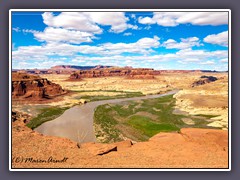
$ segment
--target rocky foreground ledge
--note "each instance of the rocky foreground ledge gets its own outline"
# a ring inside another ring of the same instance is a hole
[[[15,168],[228,168],[228,131],[222,130],[207,129],[185,128],[178,133],[160,133],[154,136],[146,142],[139,142],[133,145],[130,140],[111,144],[89,143],[79,144],[68,139],[49,136],[44,136],[26,127],[25,124],[27,117],[22,116],[13,122],[12,123],[12,167]]]

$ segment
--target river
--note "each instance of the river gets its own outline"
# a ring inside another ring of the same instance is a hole
[[[94,111],[97,106],[110,103],[118,103],[126,101],[138,100],[142,100],[147,99],[156,98],[168,95],[175,94],[179,90],[176,90],[165,93],[166,94],[148,95],[140,97],[127,98],[117,99],[106,100],[90,102],[82,105],[77,105],[65,111],[62,115],[55,119],[44,123],[36,128],[34,130],[45,135],[55,136],[68,138],[74,141],[79,142],[80,139],[84,141],[81,142],[94,142],[96,141],[93,124]]]

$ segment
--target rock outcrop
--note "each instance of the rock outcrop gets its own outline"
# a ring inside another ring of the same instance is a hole
[[[16,120],[12,124],[12,167],[15,168],[228,168],[228,131],[209,129],[187,128],[183,129],[178,133],[160,133],[154,136],[146,142],[140,142],[133,144],[129,141],[122,142],[111,144],[89,143],[81,144],[80,149],[77,145],[77,143],[65,138],[50,136],[45,136],[34,131],[26,127],[23,121]],[[39,159],[43,160],[47,160],[51,157],[57,160],[68,158],[68,160],[63,163],[42,163],[26,161],[30,157],[35,160]],[[24,163],[20,163],[13,158],[22,157],[25,162]]]
[[[136,68],[126,67],[124,68],[105,68],[86,70],[82,70],[74,73],[70,76],[69,80],[75,80],[79,79],[80,80],[83,78],[93,78],[100,77],[119,76],[123,76],[127,78],[134,79],[153,79],[154,77],[154,75],[159,75],[160,73],[160,71],[148,68]]]
[[[18,121],[20,121],[24,123],[25,124],[27,124],[30,120],[31,116],[27,114],[20,112],[16,111],[12,111],[12,120],[13,122]]]
[[[12,96],[13,100],[33,100],[50,99],[56,96],[58,96],[66,93],[66,91],[62,89],[60,85],[53,83],[47,79],[36,75],[31,75],[23,73],[12,73]]]
[[[94,155],[103,155],[109,153],[113,151],[117,151],[117,146],[112,144],[104,144],[91,142],[89,143],[85,143],[80,146],[80,148],[84,148],[88,150],[88,152],[89,152]]]
[[[213,76],[207,76],[203,75],[205,76],[201,76],[199,80],[195,81],[192,85],[192,87],[193,87],[197,86],[202,85],[213,82],[219,79]]]

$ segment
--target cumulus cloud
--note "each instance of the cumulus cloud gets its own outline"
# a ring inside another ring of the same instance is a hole
[[[138,20],[139,23],[142,24],[155,24],[156,23],[152,18],[148,17],[139,17]]]
[[[58,15],[54,15],[54,14],[50,12],[46,12],[42,14],[43,20],[43,22],[47,25],[51,27],[65,28],[68,29],[77,30],[85,32],[89,32],[98,34],[102,33],[102,29],[94,22],[89,19],[89,15],[85,14],[82,12],[63,12]]]
[[[136,26],[127,24],[127,20],[128,22],[130,20],[125,16],[124,12],[63,12],[58,15],[54,15],[54,14],[50,12],[46,12],[42,14],[43,20],[43,22],[47,25],[51,27],[56,27],[60,28],[72,29],[85,32],[89,32],[97,34],[101,34],[103,31],[99,26],[99,25],[106,26],[110,26],[110,31],[115,33],[119,33],[124,31],[128,28],[136,29],[138,27]]]
[[[65,43],[80,44],[84,42],[91,42],[95,39],[97,39],[96,35],[103,33],[103,29],[99,25],[106,26],[110,26],[109,32],[118,33],[125,31],[127,29],[138,30],[140,28],[136,25],[128,24],[127,22],[129,19],[125,16],[124,12],[63,12],[57,15],[51,12],[46,12],[42,14],[43,21],[48,27],[45,28],[43,32],[38,31],[30,29],[22,29],[22,30],[18,27],[13,28],[12,30],[18,32],[28,33],[32,33],[37,40],[41,42],[54,43]]]
[[[159,47],[160,43],[159,42],[160,39],[156,36],[152,37],[154,38],[142,38],[137,41],[138,42],[130,43],[105,43],[101,45],[95,47],[93,46],[85,46],[87,50],[90,47],[94,49],[91,52],[98,50],[99,51],[95,54],[109,55],[127,53],[134,53],[143,54],[147,54],[153,51],[152,48],[156,48]],[[84,47],[83,45],[82,48]],[[81,53],[83,52],[82,50]],[[80,47],[81,49],[81,46]]]
[[[201,45],[199,39],[200,38],[194,37],[190,37],[188,38],[181,38],[181,42],[178,42],[173,39],[169,39],[166,41],[162,43],[162,46],[166,48],[167,49],[184,49],[189,48],[195,46],[199,46]]]
[[[179,40],[169,39],[160,44],[160,38],[157,36],[151,37],[144,37],[134,42],[128,43],[106,43],[94,45],[82,45],[83,42],[91,42],[104,31],[103,26],[108,26],[110,32],[119,33],[126,31],[122,36],[129,36],[133,34],[125,30],[129,29],[137,30],[141,29],[137,25],[129,24],[129,19],[137,21],[141,24],[146,24],[145,29],[150,29],[152,24],[157,24],[163,26],[175,26],[182,24],[190,23],[196,25],[214,25],[227,24],[227,14],[222,12],[177,12],[173,13],[167,12],[155,12],[152,17],[142,17],[136,18],[136,16],[131,15],[127,18],[123,12],[63,12],[57,15],[53,13],[47,12],[42,14],[43,20],[47,27],[41,32],[30,29],[21,29],[17,27],[12,29],[13,31],[27,33],[32,33],[37,40],[41,42],[47,42],[37,46],[22,46],[13,48],[12,57],[15,67],[21,67],[32,68],[37,67],[48,68],[51,66],[61,64],[69,64],[69,61],[76,64],[94,65],[98,64],[111,65],[118,65],[122,66],[131,65],[135,67],[142,66],[158,68],[165,62],[171,61],[179,67],[180,63],[184,66],[190,64],[198,65],[190,67],[217,66],[219,61],[221,65],[225,65],[228,61],[228,50],[217,50],[213,51],[205,50],[193,50],[192,47],[202,46],[200,39],[196,37],[182,38]],[[227,31],[217,34],[212,34],[204,38],[204,42],[221,45],[222,46],[227,46]],[[164,47],[167,49],[176,49],[176,51],[170,53],[155,51],[160,47]]]
[[[228,12],[154,12],[152,17],[143,17],[145,18],[140,17],[138,20],[139,23],[144,24],[157,24],[163,26],[176,26],[180,24],[185,24],[189,23],[195,25],[212,25],[214,26],[219,25],[228,24]]]
[[[32,60],[38,60],[45,59],[47,55],[48,56],[58,55],[59,56],[71,56],[75,55],[79,53],[81,54],[110,55],[115,55],[125,53],[130,53],[147,54],[153,51],[152,48],[156,48],[160,45],[159,41],[160,39],[156,36],[152,37],[154,38],[142,38],[137,41],[133,43],[106,43],[99,45],[95,46],[85,45],[75,45],[71,44],[63,43],[50,42],[44,45],[40,46],[22,46],[20,47],[12,53],[13,57],[11,57],[15,60],[21,60],[25,59]]]
[[[63,63],[70,64],[65,60],[71,59],[71,63],[79,64],[92,65],[100,64],[109,65],[116,65],[122,66],[131,65],[135,67],[143,66],[144,61],[144,67],[147,63],[146,67],[152,67],[157,68],[165,62],[167,63],[171,61],[178,64],[178,68],[180,64],[194,64],[197,69],[199,67],[195,65],[209,66],[217,64],[214,62],[227,62],[228,55],[228,51],[226,50],[206,51],[208,50],[194,50],[190,48],[186,49],[181,49],[175,53],[157,54],[154,55],[148,52],[152,50],[152,48],[159,46],[159,38],[156,36],[152,38],[143,38],[133,43],[106,43],[98,46],[80,45],[49,43],[42,46],[24,46],[20,47],[13,51],[13,56],[14,68],[19,67],[23,68],[24,67],[28,68],[39,67],[43,67],[40,63],[44,62],[44,67],[49,68],[55,63],[48,63],[47,65],[47,61],[51,62],[56,61],[62,61],[61,65]],[[129,53],[133,53],[133,55],[122,55],[126,52]],[[20,62],[24,62],[28,64],[26,65],[20,64]],[[32,64],[29,62],[33,62]]]
[[[94,35],[91,33],[78,31],[76,30],[71,30],[59,28],[48,27],[42,32],[33,32],[33,33],[37,40],[41,41],[52,42],[59,42],[70,43],[79,44],[83,42],[92,42],[92,38],[94,38]]]
[[[139,30],[140,28],[136,25],[128,24],[128,28],[135,30]]]
[[[201,60],[201,59],[212,58],[218,59],[227,58],[228,56],[228,51],[226,50],[207,51],[205,50],[193,50],[190,48],[186,49],[184,49],[177,52],[176,55],[184,60],[185,59],[193,58]]]
[[[208,36],[204,38],[204,42],[210,43],[212,44],[216,44],[218,45],[227,47],[228,45],[228,31],[225,31],[218,34],[216,34],[208,35]]]
[[[110,30],[116,33],[118,33],[122,32],[128,28],[128,26],[127,22],[129,19],[125,16],[124,12],[85,12],[87,13],[83,13],[88,15],[92,21],[92,22],[103,25],[107,25],[111,26],[111,28]]]
[[[194,64],[195,68],[195,69],[199,69],[199,67],[208,67],[210,66],[215,69],[216,63],[215,61],[220,61],[224,58],[225,59],[228,55],[228,51],[223,50],[219,51],[194,50],[190,49],[184,49],[186,50],[181,50],[175,53],[160,54],[154,55],[148,54],[150,55],[138,55],[130,56],[132,55],[126,56],[121,55],[105,56],[99,56],[91,57],[81,56],[77,56],[70,62],[77,64],[81,63],[83,61],[87,64],[90,62],[98,62],[102,64],[114,65],[114,63],[122,66],[131,65],[135,67],[143,66],[143,61],[144,63],[144,67],[152,67],[157,68],[164,63],[167,64],[171,61],[177,64],[178,63],[177,67],[181,67],[181,64],[186,65]],[[221,68],[226,70],[226,67]]]

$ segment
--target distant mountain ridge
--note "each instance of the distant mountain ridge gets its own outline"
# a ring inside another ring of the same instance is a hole
[[[61,69],[68,70],[66,69],[73,70],[86,70],[93,69],[108,68],[113,66],[104,66],[100,65],[92,66],[85,66],[69,65],[56,65],[58,66],[54,66],[49,69]]]
[[[114,66],[106,66],[100,65],[90,66],[86,66],[68,65],[56,65],[58,66],[54,66],[48,69],[36,69],[38,68],[32,69],[12,69],[12,72],[28,73],[33,74],[72,74],[70,73],[75,72],[81,70],[91,70],[91,69],[95,70],[99,69],[110,68]]]
[[[35,74],[71,74],[75,72],[81,71],[96,70],[105,70],[110,68],[119,69],[124,69],[128,70],[133,69],[131,70],[138,69],[150,69],[155,70],[152,68],[135,68],[131,66],[120,67],[118,66],[107,66],[101,65],[87,66],[69,65],[57,65],[50,68],[42,69],[33,68],[35,69],[12,69],[12,72],[26,73]],[[229,71],[224,71],[206,70],[156,70],[154,71],[158,71],[162,73],[179,73],[198,72],[211,72],[216,73],[227,72]]]

